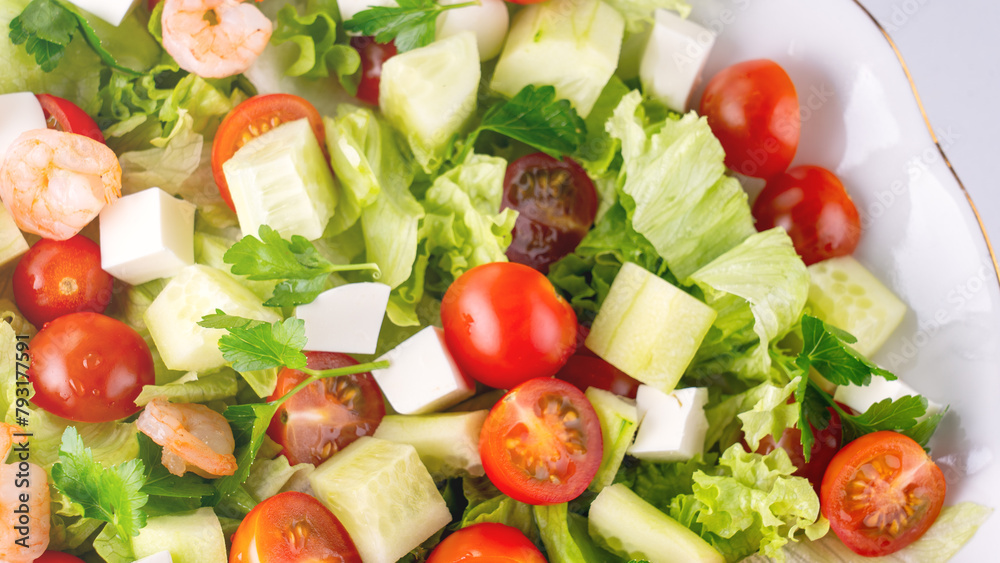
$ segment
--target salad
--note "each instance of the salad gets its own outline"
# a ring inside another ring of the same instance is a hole
[[[837,177],[817,165],[789,168],[801,129],[795,86],[780,66],[768,60],[740,61],[710,79],[700,99],[690,99],[714,35],[685,19],[691,7],[677,0],[551,0],[539,4],[321,1],[164,0],[133,9],[133,2],[1,0],[0,21],[10,33],[0,57],[11,70],[1,79],[0,256],[4,262],[2,411],[0,503],[6,512],[0,552],[2,561],[460,561],[498,557],[519,561],[735,561],[750,557],[824,561],[887,555],[938,561],[954,555],[990,511],[975,504],[942,507],[947,483],[924,449],[946,410],[867,359],[898,325],[907,307],[850,255],[862,235],[857,211]],[[752,207],[735,173],[767,180]]]

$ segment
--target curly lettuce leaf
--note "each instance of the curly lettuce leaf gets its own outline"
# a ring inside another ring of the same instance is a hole
[[[349,94],[355,95],[358,84],[358,72],[361,63],[359,53],[347,44],[337,43],[337,26],[333,14],[337,13],[336,2],[329,0],[311,0],[305,7],[301,16],[293,5],[284,5],[277,15],[277,24],[271,40],[276,46],[290,41],[299,47],[299,56],[285,71],[288,76],[316,79],[328,77],[332,71]]]

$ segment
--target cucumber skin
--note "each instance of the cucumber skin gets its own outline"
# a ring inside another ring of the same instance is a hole
[[[604,450],[600,467],[587,490],[599,493],[602,489],[612,484],[628,448],[631,444],[638,429],[638,411],[635,402],[606,391],[592,387],[587,389],[585,394],[597,413],[600,423],[603,438]]]

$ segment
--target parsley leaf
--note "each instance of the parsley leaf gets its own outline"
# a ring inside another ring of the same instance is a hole
[[[398,0],[395,6],[386,7],[376,6],[359,12],[344,24],[344,30],[351,32],[357,32],[361,35],[374,37],[379,44],[394,41],[396,49],[400,53],[428,45],[435,40],[437,18],[443,11],[479,4],[478,0],[445,6],[439,5],[433,0]]]
[[[943,412],[920,420],[927,413],[928,400],[922,396],[907,395],[896,400],[886,399],[871,405],[865,413],[855,416],[841,415],[843,426],[843,442],[846,443],[866,434],[884,430],[892,430],[912,438],[924,447],[943,416]]]
[[[216,313],[204,316],[198,324],[203,327],[224,329],[229,332],[219,339],[219,347],[225,359],[232,364],[233,369],[240,372],[286,367],[297,369],[306,367],[306,359],[302,351],[306,343],[304,323],[301,319],[292,318],[270,323],[228,315],[217,308]]]
[[[309,303],[327,288],[327,280],[331,273],[341,271],[373,269],[376,277],[380,274],[377,265],[371,263],[361,264],[335,265],[321,256],[311,242],[301,236],[293,235],[290,240],[283,239],[279,233],[267,225],[261,225],[258,232],[259,238],[248,235],[233,245],[223,256],[224,262],[232,265],[231,273],[248,276],[249,280],[284,280],[275,287],[272,297],[263,304],[270,307],[287,307]]]
[[[142,461],[135,459],[107,468],[95,461],[91,450],[85,447],[76,428],[71,426],[64,431],[59,452],[59,462],[52,467],[51,476],[57,489],[83,508],[85,517],[110,523],[121,537],[128,538],[135,536],[146,523],[146,514],[143,508],[147,503],[148,495],[141,491],[145,478],[145,467]]]
[[[835,385],[869,385],[872,375],[881,376],[888,380],[893,380],[897,377],[887,370],[880,368],[848,345],[856,342],[856,338],[844,331],[827,324],[815,317],[803,314],[802,321],[803,350],[799,357],[808,360],[809,365]]]
[[[138,433],[139,449],[138,458],[143,462],[145,481],[140,490],[149,496],[148,502],[143,509],[147,516],[157,516],[197,509],[202,506],[202,498],[213,494],[215,490],[205,479],[189,472],[182,477],[171,474],[162,463],[162,448],[144,433]]]

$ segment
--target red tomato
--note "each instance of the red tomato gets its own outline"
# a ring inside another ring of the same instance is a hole
[[[556,377],[572,384],[583,392],[591,386],[633,399],[635,400],[640,383],[606,361],[598,357],[591,351],[582,346],[577,351],[557,373]]]
[[[787,169],[796,152],[800,133],[800,117],[798,100],[794,85],[785,71],[775,62],[765,59],[737,63],[717,73],[707,85],[701,101],[700,113],[706,117],[713,132],[720,142],[726,154],[725,162],[728,167],[745,175],[766,179]]]
[[[863,436],[846,445],[832,460],[824,476],[820,494],[822,513],[830,522],[830,527],[847,547],[862,556],[882,556],[896,552],[921,537],[936,519],[942,507],[946,491],[946,482],[940,469],[914,440],[892,431],[881,431]]]
[[[46,551],[39,557],[34,560],[34,563],[84,563],[83,560],[77,557],[66,553],[54,551]]]
[[[30,343],[32,359],[28,373],[36,393],[32,400],[36,405],[57,416],[80,422],[105,422],[127,417],[142,409],[133,403],[144,385],[153,385],[155,380],[152,357],[147,344],[135,330],[120,321],[97,313],[79,312],[62,316],[45,325]]]
[[[290,464],[307,463],[318,465],[360,437],[372,435],[385,415],[384,399],[371,372],[325,379],[311,384],[297,393],[280,406],[268,429],[268,435],[282,446]],[[347,367],[359,363],[346,354],[323,352],[306,352],[308,368],[319,370]],[[280,398],[309,376],[299,371],[286,368],[279,373],[276,387],[269,400]]]
[[[325,152],[325,131],[320,114],[313,105],[303,98],[289,94],[270,94],[251,97],[240,104],[225,117],[218,128],[212,147],[212,171],[221,196],[231,210],[235,210],[222,167],[244,144],[283,123],[294,121],[304,118],[308,119],[321,146]]]
[[[38,327],[62,315],[80,311],[103,312],[111,301],[114,280],[111,275],[102,270],[100,248],[96,243],[81,235],[77,235],[65,241],[41,240],[31,247],[19,261],[12,275],[13,291],[17,307],[30,322]]]
[[[358,86],[356,97],[360,100],[373,105],[379,105],[379,90],[382,67],[385,61],[397,54],[397,50],[393,42],[384,44],[376,42],[374,38],[369,36],[358,36],[350,38],[350,45],[359,53],[361,60],[361,79]]]
[[[813,429],[815,440],[810,452],[810,460],[806,462],[802,451],[801,432],[798,428],[790,428],[785,430],[776,443],[772,435],[767,436],[761,440],[756,453],[767,454],[779,447],[783,448],[788,454],[790,459],[797,469],[794,475],[808,479],[818,494],[826,470],[834,456],[839,451],[842,437],[842,424],[839,416],[834,409],[830,408],[831,420],[827,428],[820,430]]]
[[[54,130],[79,134],[100,142],[105,142],[102,132],[94,120],[85,112],[71,101],[48,94],[40,94],[35,96],[41,105],[46,119],[48,128]]]
[[[770,179],[754,203],[753,210],[757,229],[761,231],[777,226],[785,228],[792,240],[796,250],[807,265],[838,256],[850,255],[856,249],[861,233],[860,219],[857,209],[838,178],[826,169],[816,166],[799,166]]]
[[[598,206],[597,193],[588,175],[577,163],[567,158],[558,160],[544,153],[534,153],[518,159],[509,165],[505,175],[502,208],[513,208],[519,212],[513,231],[513,239],[506,253],[510,261],[528,265],[546,274],[551,264],[574,250],[593,224]]]
[[[569,304],[558,294],[547,278],[536,270],[520,264],[498,262],[477,266],[462,274],[448,289],[442,301],[441,314],[446,344],[462,371],[478,381],[492,387],[508,389],[532,378],[553,376],[574,352],[577,325],[575,314]]]
[[[547,0],[506,0],[507,2],[516,4],[525,5],[540,3],[545,1]]]
[[[435,548],[428,558],[427,563],[458,563],[463,562],[486,563],[546,563],[546,559],[529,539],[518,528],[496,523],[480,523],[459,530],[450,535]]]
[[[288,491],[269,498],[254,507],[244,519],[233,536],[229,563],[265,562],[272,563],[293,563],[309,561],[315,563],[361,563],[361,558],[349,535],[334,514],[313,497],[302,492]]]
[[[481,431],[479,448],[486,474],[500,491],[521,502],[538,505],[558,504],[572,500],[584,492],[598,471],[603,453],[603,441],[599,421],[593,407],[581,391],[569,383],[553,378],[536,378],[521,384],[510,391],[491,409]]]

